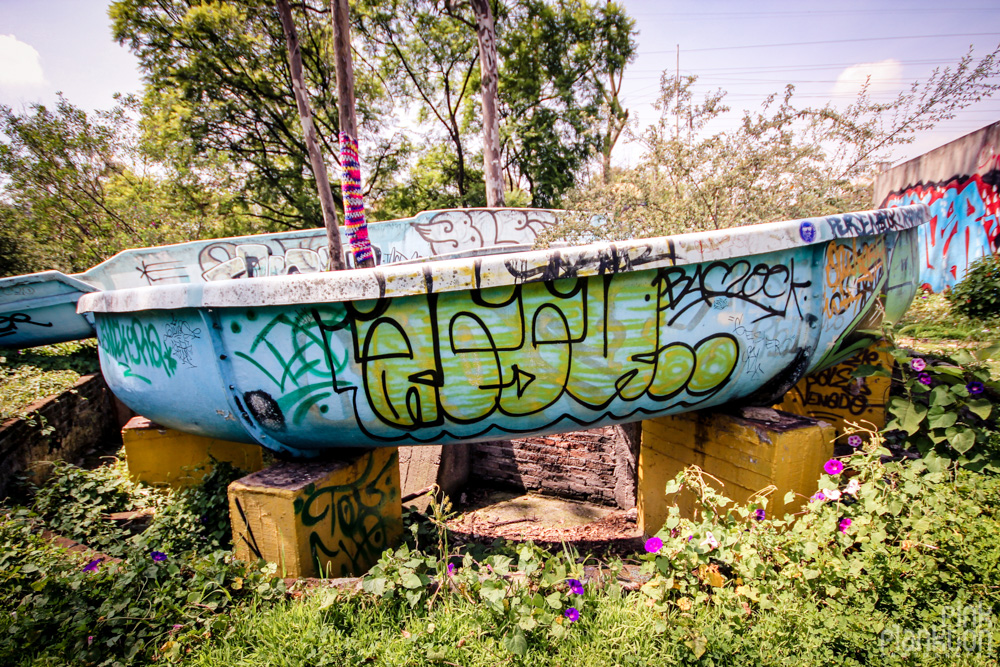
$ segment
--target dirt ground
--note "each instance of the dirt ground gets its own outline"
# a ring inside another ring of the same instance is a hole
[[[604,555],[627,556],[641,551],[644,539],[637,525],[636,509],[622,510],[605,506],[559,498],[494,489],[468,490],[459,498],[455,508],[459,514],[446,524],[456,537],[470,541],[489,542],[497,538],[519,541],[531,541],[544,546],[558,546],[564,543],[572,544],[577,550]]]

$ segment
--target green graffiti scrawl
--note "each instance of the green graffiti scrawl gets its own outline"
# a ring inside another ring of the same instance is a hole
[[[163,344],[155,326],[151,324],[143,324],[137,317],[133,317],[127,325],[116,319],[109,319],[101,329],[100,348],[120,365],[126,368],[125,377],[134,377],[150,382],[148,378],[136,374],[134,368],[142,366],[163,370],[167,377],[172,377],[177,370],[178,364],[171,346]]]
[[[301,422],[313,406],[332,395],[331,386],[337,374],[348,366],[348,351],[344,350],[342,356],[326,355],[321,331],[311,310],[304,310],[294,314],[281,314],[270,320],[255,337],[249,351],[235,351],[235,356],[248,362],[274,383],[282,394],[278,404],[283,413],[290,413],[293,424]],[[342,306],[333,306],[324,309],[324,315],[336,321],[343,321],[345,311]],[[270,353],[271,368],[275,362],[278,368],[274,372],[257,357],[264,350]],[[245,315],[248,323],[257,319],[256,311],[248,310]],[[291,354],[283,354],[280,347],[291,341]],[[349,384],[338,380],[334,386],[342,388]],[[243,325],[234,321],[231,326],[241,330]],[[272,339],[277,340],[279,345],[273,344]]]

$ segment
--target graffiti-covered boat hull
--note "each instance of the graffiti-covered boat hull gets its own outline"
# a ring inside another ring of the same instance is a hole
[[[239,237],[201,240],[181,244],[126,250],[85,272],[72,275],[51,271],[0,279],[0,347],[15,349],[94,337],[93,320],[85,313],[77,313],[76,304],[83,294],[100,291],[181,284],[196,284],[224,280],[322,272],[329,267],[328,239],[325,228]],[[367,226],[378,264],[384,265],[471,252],[523,249],[532,244],[540,232],[556,223],[556,212],[531,209],[467,209],[425,211],[411,218],[372,223]]]
[[[915,294],[916,227],[927,219],[925,207],[904,208],[627,242],[500,254],[367,269],[98,292],[81,297],[79,309],[95,314],[103,372],[115,394],[136,411],[168,427],[223,439],[257,443],[276,451],[308,456],[333,447],[363,447],[484,440],[578,429],[733,403],[769,404],[805,374],[843,359],[871,340],[866,332],[903,313]]]

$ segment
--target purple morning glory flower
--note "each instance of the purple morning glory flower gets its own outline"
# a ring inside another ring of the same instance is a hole
[[[755,518],[757,521],[761,521],[765,520],[766,516],[766,513],[764,509],[758,509],[756,510],[755,511]]]
[[[454,576],[455,568],[455,564],[453,563],[448,563],[447,570],[448,576]]]
[[[153,550],[151,553],[151,556],[154,561],[159,562],[165,561],[167,559],[167,555],[165,553]]]
[[[564,615],[570,622],[576,622],[580,617],[579,610],[574,607],[570,607],[565,610]]]
[[[848,437],[847,444],[853,448],[859,448],[863,443],[862,436],[854,434]]]
[[[923,371],[926,367],[926,362],[921,358],[912,358],[910,364],[911,367],[914,371],[919,372]]]
[[[645,550],[649,553],[656,553],[662,548],[663,544],[662,540],[658,537],[650,537],[645,543]]]
[[[91,560],[87,565],[84,566],[83,571],[88,572],[94,572],[98,571],[100,564],[102,560],[101,558]]]
[[[923,372],[918,375],[918,381],[922,384],[926,385],[930,385],[932,381],[930,374],[926,373],[927,372]]]
[[[966,385],[966,388],[971,395],[977,395],[983,393],[985,387],[983,383],[979,381],[972,381]]]
[[[838,527],[841,532],[846,534],[847,528],[851,526],[852,520],[849,518],[843,518],[839,523]]]
[[[843,463],[841,461],[834,459],[829,459],[824,465],[824,470],[827,474],[832,475],[838,475],[843,471],[844,467]]]
[[[567,581],[570,591],[574,594],[579,595],[583,595],[584,591],[583,584],[579,580],[575,579],[568,579]]]

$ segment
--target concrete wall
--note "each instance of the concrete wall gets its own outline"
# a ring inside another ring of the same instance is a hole
[[[104,442],[121,439],[118,405],[99,372],[81,378],[70,391],[43,399],[28,406],[29,418],[11,418],[0,425],[0,499],[7,495],[9,485],[16,475],[27,469],[44,476],[48,469],[38,463],[59,460],[77,462],[90,450]]]
[[[531,491],[630,509],[635,506],[637,460],[641,429],[639,423],[620,426],[612,426],[569,433],[472,444],[470,483],[479,480]]]
[[[930,206],[932,218],[929,224],[920,228],[920,283],[937,293],[960,282],[971,263],[984,256],[997,251],[1000,235],[1000,126],[997,122],[880,174],[875,181],[875,203],[878,207],[897,206],[920,203]]]

